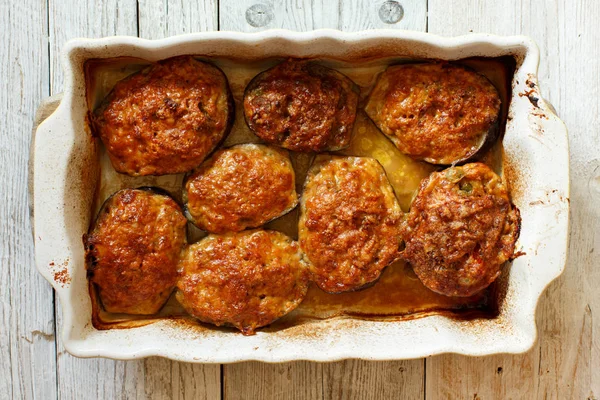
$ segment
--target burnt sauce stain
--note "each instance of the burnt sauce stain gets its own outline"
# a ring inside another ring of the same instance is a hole
[[[538,104],[539,100],[539,96],[535,95],[536,91],[536,83],[529,79],[527,79],[525,83],[531,90],[528,90],[523,93],[519,93],[520,98],[521,97],[527,97],[530,102],[534,107],[539,109],[540,108]]]
[[[319,321],[332,318],[347,318],[353,320],[374,320],[395,321],[420,318],[432,315],[442,315],[456,320],[476,322],[483,319],[493,319],[499,315],[506,294],[510,263],[505,266],[503,273],[490,287],[471,297],[448,297],[434,293],[421,284],[409,265],[403,262],[396,262],[386,268],[377,283],[360,291],[332,294],[325,293],[312,284],[304,301],[297,309],[262,330],[268,332],[297,327],[304,327],[297,332],[304,335],[317,329]],[[383,165],[403,210],[407,211],[421,179],[439,168],[402,156],[359,109],[354,129],[354,137],[350,147],[340,153],[375,157]],[[144,316],[115,314],[104,311],[96,289],[91,283],[88,290],[92,301],[92,322],[94,327],[101,330],[134,328],[165,319],[200,332],[208,330],[236,331],[228,328],[210,326],[192,319],[183,309],[173,295],[156,315]],[[506,56],[493,58],[478,57],[452,61],[473,69],[487,77],[498,90],[501,98],[500,139],[480,160],[499,172],[504,162],[501,142],[507,122],[512,83],[516,62],[514,58]],[[118,81],[150,64],[145,60],[124,57],[115,59],[91,60],[85,65],[88,108],[92,112]],[[228,77],[236,105],[241,104],[245,86],[255,75],[279,62],[282,58],[265,60],[260,62],[231,59],[204,59],[219,66]],[[362,100],[369,93],[376,76],[388,66],[400,60],[385,60],[374,66],[372,59],[363,67],[361,58],[354,64],[337,60],[319,59],[327,65],[339,70],[355,81],[360,88]],[[126,186],[161,186],[155,177],[122,177],[114,171],[103,170],[96,193],[96,204],[101,204],[114,190],[115,182],[126,181]],[[240,106],[237,112],[234,126],[224,145],[257,141],[246,126]],[[297,209],[268,224],[267,228],[280,230],[293,237],[297,237],[297,221],[299,214]],[[297,189],[302,187],[307,170],[312,160],[312,155],[293,155]],[[528,81],[532,104],[537,107],[538,97],[534,96],[535,83]],[[106,168],[109,163],[105,160],[99,164]],[[182,180],[174,176],[175,186]],[[108,156],[101,150],[101,158]],[[175,190],[169,186],[164,189]]]

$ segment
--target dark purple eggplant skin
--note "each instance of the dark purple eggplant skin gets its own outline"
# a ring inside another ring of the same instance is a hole
[[[480,146],[473,154],[462,159],[457,160],[450,164],[435,164],[443,167],[458,166],[473,162],[479,161],[493,146],[498,140],[501,132],[500,125],[500,119],[497,119],[496,121],[490,128],[486,133],[484,138]]]

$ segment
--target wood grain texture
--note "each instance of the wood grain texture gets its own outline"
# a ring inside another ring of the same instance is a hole
[[[348,31],[354,31],[366,29],[401,29],[424,30],[426,25],[427,11],[427,0],[406,0],[399,2],[387,0],[363,1],[365,0],[337,1],[320,0],[316,1],[298,1],[288,0],[284,1],[264,0],[220,0],[220,29],[251,32],[275,28],[291,29],[301,31],[323,28],[332,28]],[[401,9],[401,18],[394,13]]]
[[[342,362],[320,364],[308,362],[289,363],[276,365],[253,362],[227,365],[223,366],[223,390],[225,399],[339,399],[354,398],[361,399],[390,398],[421,399],[424,395],[424,364],[422,360],[412,360],[387,363],[377,363],[355,360],[340,361]],[[343,26],[344,30],[359,30],[378,18],[379,7],[373,6],[382,3],[361,1],[343,2],[345,10],[341,8],[341,3],[322,1],[290,1],[220,0],[220,28],[225,30],[256,31],[272,28],[284,28],[302,31],[304,30]],[[426,7],[421,7],[418,12],[408,13],[403,17],[403,22],[414,29],[425,30],[426,24]],[[257,19],[256,15],[246,16],[248,9],[260,4],[259,11],[265,14],[272,13],[270,22],[261,26],[252,26]],[[415,6],[419,3],[424,6],[426,1],[411,1]],[[415,22],[408,22],[413,17]]]
[[[346,31],[354,31],[370,29],[403,29],[424,31],[427,23],[427,0],[403,0],[398,2],[387,0],[376,0],[372,1],[356,0],[350,1],[340,1],[340,22],[339,29]],[[398,5],[400,5],[402,18],[395,22],[400,15],[398,13]]]
[[[251,32],[279,28],[300,31],[322,28],[338,28],[339,5],[337,1],[319,0],[314,1],[306,0],[219,0],[219,21],[220,30],[225,30]]]
[[[424,398],[424,370],[422,360],[385,362],[374,362],[358,360],[348,360],[343,362],[333,363],[324,365],[323,370],[324,374],[323,379],[324,399],[362,399],[366,400],[387,399],[392,399],[396,398],[410,400]]]
[[[54,1],[50,0],[49,4],[51,89],[53,94],[62,91],[64,80],[62,66],[60,62],[60,50],[69,39],[77,37],[99,37],[118,34],[135,36],[137,34],[136,9],[135,0],[122,1],[117,8],[117,1],[108,1],[103,4],[92,1],[70,2]],[[60,398],[84,398],[88,396],[96,398],[117,398],[125,393],[134,391],[137,385],[127,388],[126,363],[102,359],[79,359],[71,356],[64,350],[60,338],[57,338],[57,385]],[[61,331],[62,311],[58,302],[56,302],[57,333]]]
[[[600,130],[598,126],[600,75],[598,57],[600,49],[600,36],[595,26],[600,14],[600,4],[596,1],[577,0],[529,1],[504,1],[490,2],[478,0],[448,2],[443,0],[429,0],[429,32],[451,35],[465,34],[471,31],[504,34],[523,34],[531,36],[541,48],[541,62],[539,76],[542,93],[554,106],[569,128],[570,134],[571,180],[571,237],[569,258],[564,275],[552,284],[540,301],[537,314],[539,340],[533,350],[523,355],[490,357],[477,359],[448,355],[427,360],[427,397],[432,399],[453,397],[510,398],[592,399],[600,397],[600,354],[599,321],[593,318],[594,310],[599,310],[600,300],[594,291],[600,282],[600,265],[594,256],[600,247],[600,163],[597,151],[600,147]],[[579,99],[592,99],[589,103]]]
[[[52,398],[56,396],[56,379],[53,303],[52,287],[38,274],[34,264],[33,248],[27,197],[27,166],[32,124],[38,102],[49,94],[47,31],[46,16],[47,12],[46,3],[30,0],[16,2],[0,2],[0,25],[6,33],[0,45],[0,263],[2,270],[0,285],[0,398]]]
[[[224,365],[223,386],[224,399],[230,400],[271,399],[292,400],[315,399],[321,399],[323,394],[323,367],[327,365],[308,362],[299,362],[276,364],[253,362],[234,364]]]
[[[144,390],[147,396],[152,398],[205,399],[216,399],[220,397],[221,389],[220,365],[185,364],[156,357],[137,362],[144,366],[137,371],[145,377]],[[157,39],[185,33],[216,30],[218,22],[216,0],[189,2],[182,0],[140,0],[138,4],[139,36],[143,38]]]
[[[77,359],[67,354],[58,340],[58,378],[59,398],[96,398],[211,399],[220,398],[220,369],[218,365],[202,365],[181,363],[159,358],[122,362],[100,359]],[[217,18],[214,2],[185,3],[181,1],[139,1],[130,0],[98,3],[92,1],[81,3],[76,7],[66,2],[51,2],[50,7],[50,26],[54,34],[51,38],[52,90],[56,92],[62,90],[62,69],[58,60],[59,50],[67,39],[75,37],[99,37],[119,34],[135,36],[139,33],[142,37],[154,39],[187,32],[214,29]],[[60,328],[61,307],[57,304],[57,319]]]
[[[218,30],[217,6],[217,0],[194,1],[175,0],[138,0],[139,18],[139,37],[149,39],[158,39],[170,36],[187,33]]]
[[[597,316],[600,302],[596,291],[600,281],[600,178],[600,31],[596,28],[600,15],[600,3],[596,0],[399,0],[405,16],[394,24],[385,24],[379,14],[384,0],[221,0],[217,13],[218,0],[119,0],[97,1],[22,0],[0,2],[0,24],[8,33],[0,46],[0,196],[0,259],[4,274],[0,287],[0,398],[191,398],[220,399],[220,366],[185,364],[157,358],[128,362],[70,357],[54,335],[53,292],[34,269],[26,195],[26,168],[31,125],[37,104],[45,96],[62,90],[63,78],[58,53],[66,39],[83,36],[94,37],[119,34],[156,38],[187,32],[213,29],[251,31],[275,27],[302,30],[326,27],[352,31],[371,28],[409,28],[447,35],[481,32],[531,35],[541,49],[540,84],[544,96],[552,102],[570,130],[572,227],[569,261],[564,275],[543,294],[538,310],[539,340],[533,350],[523,355],[504,355],[481,358],[446,355],[420,360],[379,363],[354,360],[325,364],[302,362],[281,364],[243,363],[223,366],[225,398],[262,399],[380,398],[435,399],[458,398],[498,399],[503,398],[600,399],[600,320]],[[60,309],[56,310],[60,330]]]

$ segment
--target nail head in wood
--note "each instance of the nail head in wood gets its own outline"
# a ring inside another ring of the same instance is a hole
[[[272,10],[268,5],[259,3],[253,5],[247,9],[245,16],[248,24],[254,27],[263,27],[270,23],[274,19],[274,14]]]
[[[403,18],[404,14],[404,10],[401,4],[396,1],[385,1],[381,6],[379,10],[379,16],[382,21],[387,24],[394,24],[398,22]]]

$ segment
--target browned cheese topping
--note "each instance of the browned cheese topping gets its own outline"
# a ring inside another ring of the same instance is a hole
[[[338,150],[348,146],[351,138],[353,125],[355,120],[358,100],[358,89],[350,79],[337,71],[309,62],[297,60],[288,60],[260,74],[252,80],[246,89],[244,97],[244,109],[246,121],[253,132],[265,141],[294,151],[313,152]]]
[[[111,92],[96,111],[93,119],[95,128],[106,148],[114,168],[119,172],[131,175],[160,175],[186,172],[199,165],[204,159],[226,135],[233,119],[233,103],[225,75],[216,67],[196,60],[188,55],[168,59],[155,64],[117,83]]]
[[[450,296],[469,296],[489,286],[500,274],[503,263],[513,258],[520,228],[520,218],[518,210],[510,201],[507,190],[501,181],[500,177],[485,165],[480,162],[452,168],[431,174],[429,178],[422,181],[419,191],[413,202],[408,216],[405,236],[407,245],[402,257],[411,263],[415,272],[425,286],[436,292]]]
[[[493,143],[498,135],[499,114],[501,101],[497,90],[485,77],[475,72],[456,65],[436,63],[392,65],[379,77],[375,87],[370,95],[365,111],[383,133],[388,136],[400,151],[414,158],[436,164],[451,164],[467,160],[476,154],[484,145]]]
[[[262,145],[245,144],[218,151],[186,179],[184,190],[184,195],[187,211],[193,223],[202,229],[212,233],[237,232],[249,227],[258,227],[273,219],[282,215],[294,208],[297,203],[297,195],[295,189],[295,175],[288,155],[285,151]]]
[[[136,314],[153,314],[159,311],[170,295],[175,285],[177,277],[177,266],[181,251],[186,242],[186,220],[179,205],[170,197],[147,190],[125,189],[116,193],[105,202],[90,233],[84,237],[88,275],[90,280],[96,287],[105,310],[109,312]]]
[[[211,235],[197,243],[189,246],[180,263],[181,275],[178,285],[177,299],[191,315],[202,321],[220,326],[225,325],[234,326],[246,335],[253,335],[256,329],[269,324],[298,306],[306,294],[308,287],[308,271],[298,244],[282,233],[274,231],[254,230],[222,235]]]
[[[402,213],[391,186],[382,167],[375,159],[363,157],[343,157],[319,156],[309,171],[301,203],[301,216],[299,222],[299,241],[311,263],[312,278],[323,291],[334,293],[359,289],[376,280],[384,268],[398,258],[401,242],[401,223]]]

